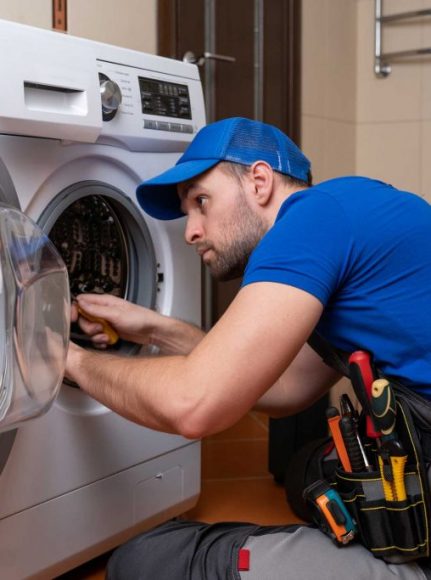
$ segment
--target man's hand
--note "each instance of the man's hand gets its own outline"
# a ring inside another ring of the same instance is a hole
[[[153,429],[177,433],[193,440],[227,429],[256,404],[292,363],[321,317],[323,307],[319,300],[307,292],[284,284],[260,282],[242,288],[224,315],[204,339],[203,332],[188,324],[154,313],[156,327],[150,335],[155,344],[161,344],[180,354],[186,343],[190,353],[185,356],[143,357],[120,357],[77,348],[73,344],[69,352],[67,373],[85,392],[116,412],[138,423]],[[139,306],[131,308],[122,301],[104,295],[86,300],[83,294],[79,301],[85,310],[105,319],[123,336],[127,327],[124,323],[125,318],[137,334],[154,325],[144,321]],[[283,385],[282,404],[284,409],[305,407],[315,401],[317,394],[314,386],[307,387],[302,397],[294,380]],[[124,315],[122,319],[120,305],[124,306]],[[96,309],[95,301],[102,302]],[[318,393],[323,394],[319,384]]]
[[[185,354],[191,351],[204,335],[201,330],[189,324],[160,314],[152,310],[108,294],[82,294],[77,297],[77,301],[80,307],[91,315],[106,320],[115,330],[122,339],[143,345],[154,345],[160,348],[161,352],[165,354]],[[103,331],[103,326],[99,323],[90,321],[79,315],[75,304],[72,308],[72,322],[77,320],[82,330],[90,336],[96,347],[107,348],[109,338]]]

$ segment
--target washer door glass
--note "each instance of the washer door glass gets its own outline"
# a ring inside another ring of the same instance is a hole
[[[65,264],[52,243],[37,225],[19,211],[0,204],[0,431],[10,429],[27,419],[38,416],[47,411],[56,396],[63,377],[68,344],[70,317],[70,302],[68,276]]]

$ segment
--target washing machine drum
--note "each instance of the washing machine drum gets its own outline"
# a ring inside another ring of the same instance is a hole
[[[5,204],[0,204],[0,432],[14,428],[22,422],[46,412],[55,398],[62,381],[68,344],[70,320],[70,299],[67,269],[55,246],[37,225],[17,209]]]

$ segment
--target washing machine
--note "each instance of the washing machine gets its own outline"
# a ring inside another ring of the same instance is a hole
[[[200,262],[193,250],[184,243],[184,221],[159,222],[143,214],[134,198],[137,184],[171,167],[205,121],[202,87],[195,65],[0,20],[0,51],[8,57],[0,60],[0,73],[4,87],[0,107],[0,231],[3,207],[19,222],[13,244],[0,239],[9,254],[0,277],[0,297],[6,292],[9,278],[15,276],[8,299],[0,299],[0,324],[4,333],[22,337],[24,358],[21,386],[17,385],[18,372],[8,378],[3,371],[0,400],[0,577],[9,580],[28,578],[52,578],[112,548],[141,531],[186,511],[196,503],[200,489],[200,442],[158,432],[130,423],[80,391],[79,386],[58,381],[59,368],[54,369],[49,382],[49,361],[61,366],[67,343],[68,299],[81,292],[108,292],[155,310],[199,325],[201,314]],[[23,286],[10,269],[32,270],[32,281],[52,280],[25,299],[27,322],[23,323],[15,308]],[[123,356],[157,356],[156,352],[120,340],[111,350]],[[52,352],[44,355],[45,344],[32,328],[44,325]],[[92,348],[77,328],[72,327],[71,338],[86,348]],[[2,392],[9,393],[9,406],[1,407]],[[39,234],[27,233],[32,223]],[[50,276],[37,275],[37,267]],[[24,255],[25,269],[18,259]]]

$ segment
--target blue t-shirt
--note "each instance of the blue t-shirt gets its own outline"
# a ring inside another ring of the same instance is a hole
[[[398,377],[406,384],[413,386],[421,385],[418,391],[431,399],[431,205],[417,195],[402,191],[382,182],[362,177],[343,177],[327,181],[292,195],[283,203],[275,223],[252,253],[243,280],[243,285],[264,281],[276,282],[291,285],[310,293],[320,300],[325,309],[316,330],[336,347],[349,352],[361,349],[371,350],[378,366],[388,375]]]

